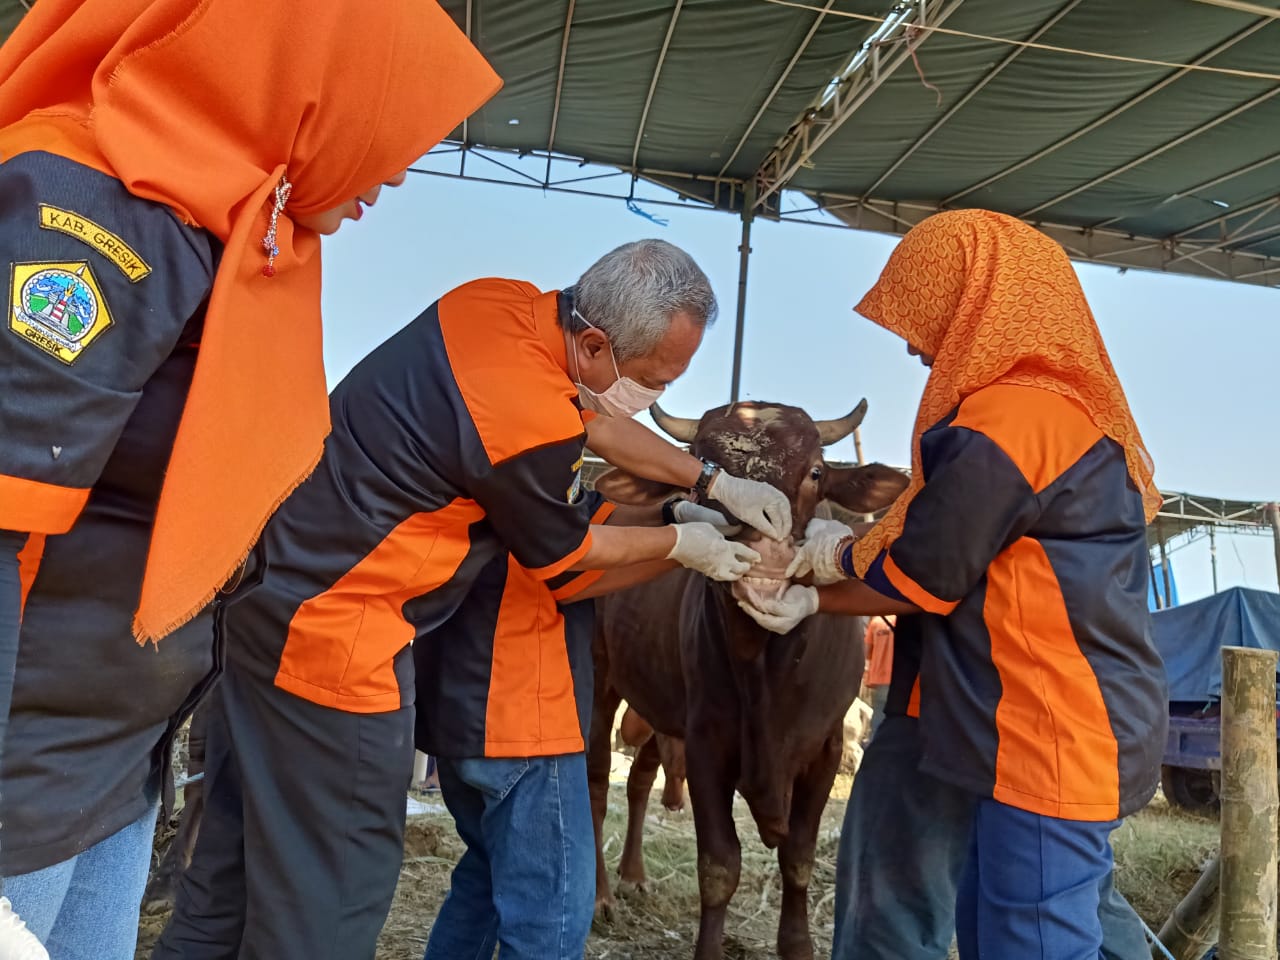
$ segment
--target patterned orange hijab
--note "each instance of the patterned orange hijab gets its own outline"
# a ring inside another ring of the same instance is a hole
[[[1153,481],[1153,466],[1069,259],[1056,242],[1015,218],[984,210],[963,210],[932,215],[908,232],[894,251],[876,284],[855,309],[862,315],[906,340],[910,346],[935,358],[913,429],[912,482],[886,515],[855,547],[855,568],[863,575],[879,553],[900,534],[909,501],[923,486],[919,438],[971,394],[994,383],[1032,386],[1063,395],[1084,409],[1097,427],[1124,448],[1129,472],[1143,497],[1148,521],[1156,514],[1162,501]]]
[[[134,631],[139,640],[158,639],[192,617],[240,565],[274,509],[316,466],[329,426],[320,319],[320,238],[290,221],[289,213],[316,213],[341,205],[405,169],[498,90],[499,78],[435,0],[40,0],[0,50],[0,158],[35,150],[54,152],[117,178],[134,195],[168,205],[181,219],[216,234],[224,247],[208,306],[197,364],[160,499]],[[265,277],[262,244],[276,187],[285,172],[295,187],[279,224],[274,277]]]

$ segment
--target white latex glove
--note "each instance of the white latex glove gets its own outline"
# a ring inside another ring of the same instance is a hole
[[[675,560],[683,566],[720,581],[737,581],[762,557],[755,551],[743,544],[728,540],[710,523],[700,522],[692,522],[675,525],[676,541],[667,558]]]
[[[807,617],[819,611],[819,596],[816,587],[797,585],[790,585],[780,599],[763,601],[760,608],[746,601],[739,601],[739,606],[761,626],[768,630],[780,634],[788,633]]]
[[[775,540],[783,540],[790,534],[792,522],[791,504],[787,496],[770,484],[734,476],[721,469],[715,476],[707,489],[708,496],[720,502],[736,517]]]
[[[839,521],[819,518],[813,518],[807,526],[805,539],[785,573],[787,578],[799,578],[811,572],[815,583],[821,585],[835,583],[848,578],[840,564],[839,558],[845,547],[856,538],[851,528]]]
[[[709,523],[726,537],[732,536],[740,532],[743,526],[732,523],[721,513],[713,509],[699,505],[687,500],[677,500],[672,508],[672,512],[677,523],[681,524],[695,522]]]

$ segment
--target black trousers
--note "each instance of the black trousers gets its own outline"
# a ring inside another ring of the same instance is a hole
[[[191,864],[178,886],[174,914],[151,958],[160,960],[371,960],[394,895],[402,858],[406,800],[413,762],[413,707],[377,714],[352,714],[320,706],[280,690],[229,662],[210,704],[205,752],[205,813]]]

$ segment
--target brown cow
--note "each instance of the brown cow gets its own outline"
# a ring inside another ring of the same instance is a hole
[[[841,756],[844,716],[859,688],[863,668],[862,625],[857,618],[811,617],[785,637],[766,632],[738,608],[734,593],[784,590],[783,572],[795,547],[749,537],[765,557],[758,570],[731,588],[683,570],[597,601],[596,697],[587,759],[597,831],[598,900],[606,907],[610,898],[599,842],[607,795],[610,731],[620,695],[663,736],[684,739],[697,841],[701,918],[694,960],[721,960],[726,909],[740,879],[740,847],[731,813],[735,788],[746,799],[764,845],[778,849],[783,891],[777,950],[784,960],[807,960],[813,956],[808,924],[807,892],[819,823]],[[849,435],[865,415],[865,400],[845,419],[815,423],[799,408],[767,403],[741,403],[708,411],[698,422],[653,412],[663,430],[733,473],[772,483],[791,497],[795,535],[800,535],[826,498],[856,513],[869,513],[888,505],[906,486],[905,476],[883,465],[834,469],[823,461],[822,447]],[[653,502],[671,491],[615,470],[600,477],[595,487],[608,498],[625,503]]]

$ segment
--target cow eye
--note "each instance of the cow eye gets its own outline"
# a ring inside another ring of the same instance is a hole
[[[821,466],[814,466],[811,471],[810,478],[815,481],[820,481],[823,475],[823,470]]]

